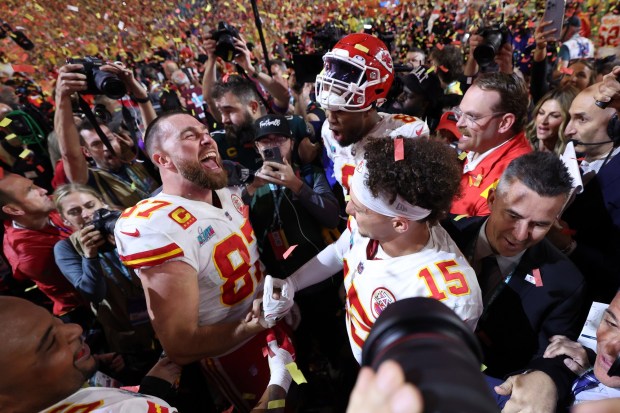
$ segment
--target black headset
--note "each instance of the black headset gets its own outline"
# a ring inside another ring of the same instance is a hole
[[[620,146],[620,120],[617,111],[611,118],[608,123],[607,127],[607,131],[609,138],[613,141],[614,147]]]

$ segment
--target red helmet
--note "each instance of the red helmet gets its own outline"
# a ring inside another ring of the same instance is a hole
[[[325,109],[334,111],[339,110],[351,112],[365,111],[371,108],[374,101],[378,106],[384,103],[394,78],[392,58],[388,49],[382,41],[369,34],[356,33],[344,37],[328,52],[323,57],[324,67],[321,73],[317,75],[315,89],[317,102]]]

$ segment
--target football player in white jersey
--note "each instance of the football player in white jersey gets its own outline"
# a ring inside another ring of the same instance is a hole
[[[188,114],[173,113],[162,115],[150,124],[145,135],[146,148],[154,164],[158,166],[163,184],[162,192],[124,211],[116,225],[115,234],[119,254],[124,264],[136,270],[142,282],[153,326],[169,357],[180,365],[201,360],[203,368],[236,408],[248,412],[253,403],[259,399],[269,380],[269,368],[262,352],[265,342],[266,331],[259,319],[245,320],[254,299],[261,292],[264,267],[260,261],[255,237],[240,195],[241,188],[227,188],[227,174],[222,165],[217,146],[204,125]]]
[[[473,330],[482,311],[481,294],[475,273],[454,242],[437,222],[448,210],[459,185],[461,171],[452,150],[439,142],[425,140],[399,139],[371,139],[365,147],[365,159],[357,166],[351,181],[350,200],[346,207],[350,216],[348,227],[336,243],[330,245],[286,280],[274,280],[275,288],[281,287],[289,293],[273,305],[284,310],[274,310],[267,301],[263,302],[265,313],[276,319],[282,316],[294,292],[319,282],[343,268],[346,294],[347,329],[354,356],[360,362],[363,343],[376,319],[386,306],[397,300],[417,296],[426,296],[438,299],[456,312]],[[395,154],[404,156],[402,160],[395,161]],[[402,144],[403,151],[395,150]],[[266,287],[265,295],[272,294]]]
[[[411,138],[429,135],[429,128],[424,121],[416,117],[399,114],[388,114],[379,112],[378,107],[384,103],[394,79],[394,69],[389,50],[383,42],[372,35],[356,33],[345,36],[323,57],[324,63],[323,71],[316,77],[316,100],[326,112],[327,119],[322,128],[322,136],[326,152],[333,163],[333,172],[336,179],[348,193],[349,181],[357,164],[363,159],[363,148],[367,139],[375,137],[401,136]]]

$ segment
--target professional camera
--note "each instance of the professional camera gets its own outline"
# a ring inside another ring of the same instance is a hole
[[[498,413],[498,408],[480,371],[482,354],[476,338],[473,333],[453,311],[437,300],[424,297],[415,297],[397,301],[391,304],[382,312],[372,328],[363,348],[362,364],[377,370],[380,364],[387,359],[395,360],[403,369],[406,380],[419,388],[423,396],[425,413]]]
[[[495,56],[499,51],[502,45],[510,41],[511,34],[508,28],[504,25],[496,25],[494,26],[484,27],[479,30],[477,34],[483,37],[482,43],[478,45],[474,51],[474,58],[479,65],[483,67],[493,63]]]
[[[229,62],[233,60],[239,53],[234,44],[234,38],[240,39],[240,36],[238,30],[225,22],[219,21],[217,30],[212,32],[212,39],[216,41],[215,55],[223,59],[224,61]]]
[[[103,60],[93,57],[86,57],[82,59],[68,59],[66,63],[75,64],[82,64],[84,68],[80,73],[87,75],[87,89],[79,93],[86,94],[98,95],[103,94],[114,100],[122,98],[127,92],[125,85],[115,74],[100,70],[101,66],[106,64]]]
[[[95,229],[99,231],[104,237],[110,234],[114,234],[114,230],[116,222],[120,216],[122,212],[118,211],[109,210],[105,208],[100,208],[94,212],[92,221],[91,222]]]

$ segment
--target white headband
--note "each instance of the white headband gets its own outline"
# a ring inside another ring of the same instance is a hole
[[[367,208],[379,214],[391,217],[403,217],[413,221],[417,221],[426,218],[432,211],[411,204],[404,199],[399,195],[397,195],[395,201],[391,204],[380,197],[374,197],[371,191],[364,182],[368,176],[368,170],[363,160],[357,166],[351,182],[351,189],[355,194],[356,198]]]

